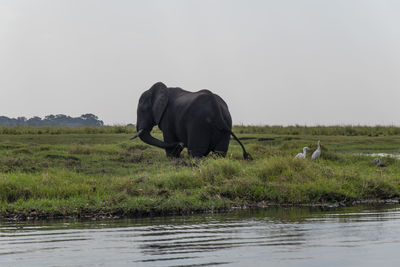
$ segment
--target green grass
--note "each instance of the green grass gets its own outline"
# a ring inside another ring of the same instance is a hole
[[[166,159],[164,151],[147,145],[139,140],[129,141],[129,137],[135,132],[134,127],[83,127],[79,128],[57,127],[0,127],[0,216],[4,218],[41,218],[75,216],[129,216],[159,214],[183,214],[195,212],[226,210],[231,208],[273,204],[298,204],[351,203],[355,201],[400,198],[400,161],[393,158],[383,158],[386,168],[379,168],[373,165],[371,157],[359,155],[362,153],[400,153],[400,137],[396,127],[356,127],[351,131],[346,127],[268,127],[235,127],[234,131],[242,138],[248,151],[252,154],[254,161],[243,161],[240,147],[233,139],[226,158],[217,158],[210,156],[198,162],[192,162],[185,149],[181,159]],[[311,153],[316,147],[317,140],[322,140],[322,158],[314,162],[310,160],[310,152],[306,160],[293,160],[294,155],[301,151],[303,146],[311,146]],[[161,132],[156,130],[154,135],[161,139]]]

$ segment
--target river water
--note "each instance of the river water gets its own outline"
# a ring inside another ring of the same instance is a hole
[[[74,220],[13,223],[9,222],[0,222],[0,266],[184,266],[214,266],[218,265],[235,266],[370,266],[400,266],[400,205],[385,205],[379,207],[363,206],[340,208],[309,208],[271,208],[251,210],[239,210],[226,213],[129,219],[94,221],[82,221]]]

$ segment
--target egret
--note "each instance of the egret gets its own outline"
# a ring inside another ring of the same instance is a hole
[[[295,157],[295,159],[305,159],[306,157],[306,151],[310,148],[308,147],[304,147],[303,149],[303,153],[298,153]]]
[[[316,159],[320,158],[321,154],[320,141],[319,139],[318,141],[318,145],[317,150],[314,151],[311,158],[312,160],[316,160]]]

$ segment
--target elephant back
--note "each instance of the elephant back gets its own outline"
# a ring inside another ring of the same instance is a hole
[[[215,94],[208,90],[205,89],[197,92],[200,96],[197,100],[205,103],[210,106],[211,114],[211,122],[215,128],[219,130],[228,131],[230,132],[232,128],[232,121],[230,113],[227,105],[225,101],[219,96]]]
[[[217,106],[219,111],[219,115],[217,119],[217,123],[216,127],[220,130],[225,130],[230,132],[232,128],[232,120],[228,107],[226,103],[221,97],[216,94],[213,94]]]

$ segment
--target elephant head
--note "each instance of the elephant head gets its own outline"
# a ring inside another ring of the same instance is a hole
[[[143,93],[140,98],[137,110],[137,121],[136,125],[137,129],[137,134],[130,139],[133,139],[139,136],[141,140],[148,144],[156,146],[162,148],[169,148],[176,147],[179,143],[166,143],[157,139],[153,137],[150,133],[152,129],[155,125],[159,124],[163,114],[168,104],[168,93],[166,85],[160,82],[154,84],[151,88]]]

